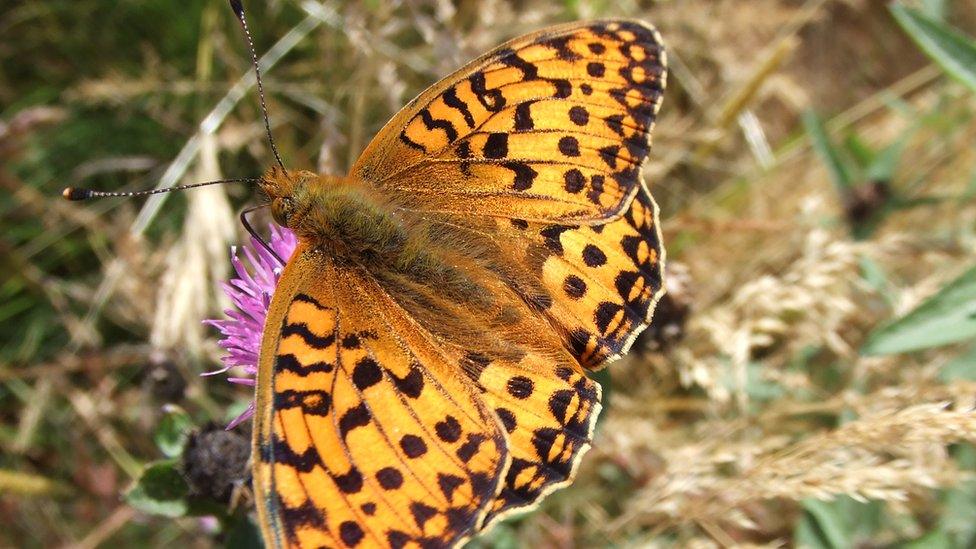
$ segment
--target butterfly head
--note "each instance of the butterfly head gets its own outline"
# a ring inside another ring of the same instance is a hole
[[[273,219],[279,224],[286,227],[293,228],[297,225],[302,212],[307,209],[301,206],[306,199],[308,188],[319,176],[309,171],[287,171],[277,166],[272,166],[261,179],[259,184],[263,192],[268,196]]]

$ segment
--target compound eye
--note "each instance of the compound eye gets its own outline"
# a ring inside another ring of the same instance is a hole
[[[271,204],[271,211],[273,219],[280,225],[287,227],[293,208],[293,204],[291,198],[275,198]]]

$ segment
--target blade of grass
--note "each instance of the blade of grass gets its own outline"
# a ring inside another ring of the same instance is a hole
[[[909,8],[899,3],[890,5],[890,11],[898,23],[927,56],[935,61],[945,72],[976,92],[976,42],[951,28],[925,15],[921,11]]]
[[[814,149],[820,156],[826,164],[834,184],[839,191],[844,192],[853,186],[853,177],[850,170],[841,157],[837,149],[830,140],[822,122],[817,114],[812,109],[803,113],[803,123]]]
[[[868,355],[885,355],[917,350],[944,345],[976,337],[976,267],[970,269],[951,282],[908,314],[891,324],[882,327],[871,333],[861,353]]]

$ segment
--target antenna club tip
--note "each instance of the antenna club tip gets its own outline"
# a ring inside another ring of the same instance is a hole
[[[71,201],[79,201],[89,199],[92,195],[92,190],[73,187],[67,187],[61,192],[64,199]]]
[[[244,9],[243,5],[240,0],[229,0],[230,5],[232,9],[239,18],[243,17]]]

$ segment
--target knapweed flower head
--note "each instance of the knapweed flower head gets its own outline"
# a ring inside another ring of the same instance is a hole
[[[249,245],[243,246],[243,258],[239,255],[237,246],[231,248],[231,260],[237,276],[222,284],[224,293],[231,299],[234,307],[224,311],[226,319],[206,319],[205,323],[215,327],[220,331],[221,338],[218,344],[229,353],[222,358],[223,368],[206,374],[213,375],[232,371],[244,373],[243,377],[236,375],[228,376],[228,382],[242,385],[255,386],[258,367],[258,360],[265,321],[272,297],[284,266],[252,236]],[[294,233],[288,229],[271,224],[269,245],[279,257],[288,260],[297,245],[297,239]],[[228,425],[229,430],[252,417],[254,412],[253,399],[248,408]]]

